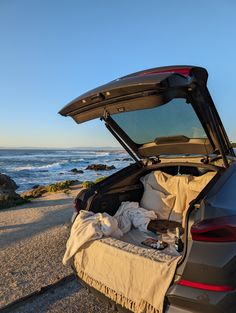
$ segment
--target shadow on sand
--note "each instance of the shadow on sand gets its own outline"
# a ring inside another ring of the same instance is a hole
[[[25,223],[18,223],[10,225],[0,225],[0,247],[3,248],[16,242],[38,234],[47,230],[61,225],[65,225],[65,227],[69,224],[73,213],[72,202],[71,198],[66,199],[61,199],[51,200],[47,199],[38,201],[34,201],[26,206],[24,204],[21,209],[25,209],[24,215],[26,216]],[[36,216],[35,221],[31,222],[32,218],[29,214],[32,214],[32,209],[37,211],[38,214]],[[27,223],[27,210],[31,221]]]

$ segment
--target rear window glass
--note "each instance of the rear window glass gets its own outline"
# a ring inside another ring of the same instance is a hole
[[[149,109],[121,113],[113,115],[112,117],[115,121],[134,142],[138,144],[142,144],[152,142],[157,138],[173,136],[185,136],[189,138],[207,138],[206,134],[191,104],[186,103],[186,99],[179,98],[177,99],[173,99],[165,105]]]

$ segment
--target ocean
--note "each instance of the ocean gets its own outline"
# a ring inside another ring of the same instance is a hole
[[[0,152],[0,173],[10,176],[16,183],[20,187],[16,190],[19,193],[29,189],[36,185],[46,185],[57,182],[67,180],[77,180],[81,181],[89,180],[93,181],[102,176],[108,176],[112,174],[133,162],[125,151],[119,150],[78,150],[65,150],[61,149],[55,150],[48,150],[10,149],[2,149]],[[115,169],[108,171],[100,171],[86,170],[86,167],[91,164],[105,164],[109,166],[114,165]],[[74,168],[85,172],[81,174],[75,174],[70,171]]]

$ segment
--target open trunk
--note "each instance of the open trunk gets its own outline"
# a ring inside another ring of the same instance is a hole
[[[182,275],[184,263],[191,249],[192,240],[189,230],[192,224],[202,218],[199,208],[204,206],[204,198],[221,173],[228,170],[235,155],[207,87],[208,72],[203,68],[192,66],[173,66],[151,69],[125,76],[85,93],[71,102],[60,111],[61,115],[71,117],[79,124],[99,117],[112,134],[134,159],[136,163],[111,176],[87,190],[80,193],[76,200],[78,210],[84,210],[96,213],[108,213],[111,217],[118,213],[123,202],[135,202],[147,210],[154,210],[157,214],[158,228],[151,220],[148,230],[157,230],[157,233],[151,232],[145,234],[134,229],[118,240],[113,238],[103,238],[87,244],[77,252],[74,258],[74,264],[77,274],[87,285],[105,295],[119,305],[134,312],[161,313],[168,288]],[[147,237],[159,237],[164,227],[166,233],[161,238],[168,243],[168,247],[161,251],[143,246],[142,242]],[[175,250],[175,228],[171,227],[169,220],[179,224],[179,229],[183,229],[182,238],[185,247],[180,253]],[[167,225],[162,227],[160,223]]]
[[[119,305],[131,311],[138,312],[162,312],[165,295],[169,287],[175,280],[175,275],[181,275],[181,264],[188,252],[189,241],[188,226],[197,219],[194,209],[204,196],[206,186],[210,186],[220,168],[209,165],[201,165],[182,162],[165,166],[158,164],[140,168],[134,164],[127,169],[115,174],[116,183],[111,183],[114,175],[97,185],[87,202],[90,210],[96,213],[106,212],[112,216],[116,213],[122,202],[139,202],[141,206],[148,210],[156,210],[158,221],[163,220],[163,228],[158,224],[158,228],[153,228],[152,220],[149,224],[152,231],[144,232],[133,228],[119,240],[114,238],[104,238],[85,245],[74,257],[74,267],[79,278],[90,287],[98,291]],[[150,238],[161,239],[168,243],[167,249],[159,251],[141,244],[144,240]],[[183,226],[183,233],[181,237],[184,243],[184,251],[176,252],[176,229],[166,221],[173,221]],[[142,295],[139,300],[137,295]]]

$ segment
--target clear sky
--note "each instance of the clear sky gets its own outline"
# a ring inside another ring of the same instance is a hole
[[[98,119],[78,126],[71,118],[60,117],[57,113],[63,106],[83,92],[123,75],[143,69],[160,66],[178,64],[191,64],[206,67],[209,73],[209,88],[231,141],[236,141],[236,109],[234,95],[236,87],[236,1],[202,0],[194,1],[168,0],[97,0],[0,0],[0,146],[13,147],[25,146],[44,147],[107,146],[119,146]]]

